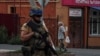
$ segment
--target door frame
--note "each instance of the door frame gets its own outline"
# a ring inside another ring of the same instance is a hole
[[[84,9],[82,8],[76,7],[78,8],[74,7],[69,7],[69,9],[70,11],[70,8],[77,9],[81,9],[82,11],[82,16],[80,17],[78,17],[81,18],[82,30],[81,29],[82,33],[82,38],[81,41],[82,39],[81,44],[82,44],[80,48],[83,48],[84,46],[84,21],[83,23],[84,19]],[[70,15],[68,21],[69,19],[69,22],[68,23],[70,27],[70,20],[72,18],[78,18],[76,15],[76,17],[72,17]],[[71,44],[68,46],[73,48],[73,46],[71,46]],[[68,35],[71,35],[70,34],[68,30]],[[70,28],[71,27],[67,28],[70,29]],[[70,37],[71,36],[69,36],[69,37]]]

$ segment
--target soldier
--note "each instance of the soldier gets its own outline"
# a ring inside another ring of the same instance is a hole
[[[45,54],[45,56],[48,56],[48,50],[50,49],[53,53],[57,55],[56,51],[52,48],[52,46],[49,36],[48,32],[44,26],[42,21],[41,20],[42,14],[42,10],[39,8],[33,8],[35,9],[31,9],[30,14],[31,19],[26,23],[25,22],[21,28],[21,39],[23,43],[22,51],[24,56],[32,56],[34,54],[35,50],[44,50]]]

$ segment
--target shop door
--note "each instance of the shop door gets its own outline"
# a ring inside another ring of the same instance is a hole
[[[69,36],[71,40],[70,47],[75,48],[82,48],[83,44],[83,25],[82,18],[70,18],[69,23]]]

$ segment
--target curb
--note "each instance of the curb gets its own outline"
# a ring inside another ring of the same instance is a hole
[[[22,53],[14,53],[7,52],[3,53],[0,53],[0,56],[23,56]],[[62,55],[58,55],[61,56],[75,56],[75,54],[60,54]],[[40,55],[39,55],[37,56],[42,56]],[[54,56],[54,55],[53,54],[53,56]]]

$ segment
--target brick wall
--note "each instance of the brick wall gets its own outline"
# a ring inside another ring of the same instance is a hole
[[[16,13],[20,16],[20,24],[22,24],[28,20],[29,18],[29,14],[30,6],[28,2],[21,2],[23,3],[15,2],[17,3],[11,2],[0,2],[0,8],[1,6],[0,11],[1,15],[2,13],[5,14],[11,14],[10,11],[10,7],[14,7],[15,5],[16,9]],[[55,2],[51,2],[48,4],[47,5],[44,10],[44,17],[48,18],[49,17],[55,17],[56,15],[56,6]]]

